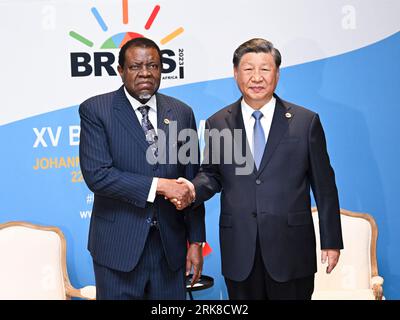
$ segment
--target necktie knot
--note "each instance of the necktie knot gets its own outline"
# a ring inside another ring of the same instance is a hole
[[[148,114],[150,107],[146,105],[142,106],[138,108],[139,111],[142,115],[144,117],[148,116]]]
[[[256,119],[254,120],[258,121],[263,117],[263,113],[261,111],[257,110],[256,112],[255,110],[252,114],[252,116]]]

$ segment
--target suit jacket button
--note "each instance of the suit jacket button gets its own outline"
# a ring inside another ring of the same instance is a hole
[[[252,216],[255,217],[257,217],[257,213],[256,212],[252,212]]]
[[[259,185],[263,182],[259,179],[258,179],[255,181],[257,185]]]

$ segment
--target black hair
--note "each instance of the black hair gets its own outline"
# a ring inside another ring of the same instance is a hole
[[[281,55],[278,49],[277,50],[271,42],[261,38],[254,38],[245,42],[238,47],[235,51],[233,57],[233,63],[234,67],[238,67],[241,59],[246,53],[253,53],[251,52],[258,53],[262,52],[265,53],[271,53],[274,59],[276,67],[279,68],[281,64]]]
[[[124,67],[125,59],[125,54],[126,50],[132,47],[151,48],[152,48],[156,49],[159,55],[160,61],[161,64],[161,57],[162,57],[160,48],[158,46],[153,40],[143,37],[138,37],[140,38],[135,38],[128,41],[121,47],[119,54],[118,62],[119,64],[122,68]]]

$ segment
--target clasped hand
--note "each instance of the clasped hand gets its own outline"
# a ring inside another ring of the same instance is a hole
[[[176,209],[181,210],[185,209],[188,206],[194,201],[195,197],[195,190],[193,184],[185,178],[180,178],[175,180],[173,179],[159,179],[158,187],[157,189],[159,194],[163,195],[165,199],[169,200],[175,205]]]

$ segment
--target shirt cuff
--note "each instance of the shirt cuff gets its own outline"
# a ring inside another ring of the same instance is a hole
[[[202,247],[204,246],[205,242],[190,242],[190,244],[195,244]]]
[[[156,195],[158,180],[159,179],[158,177],[154,177],[152,181],[152,182],[147,199],[147,202],[153,203],[155,199]]]

